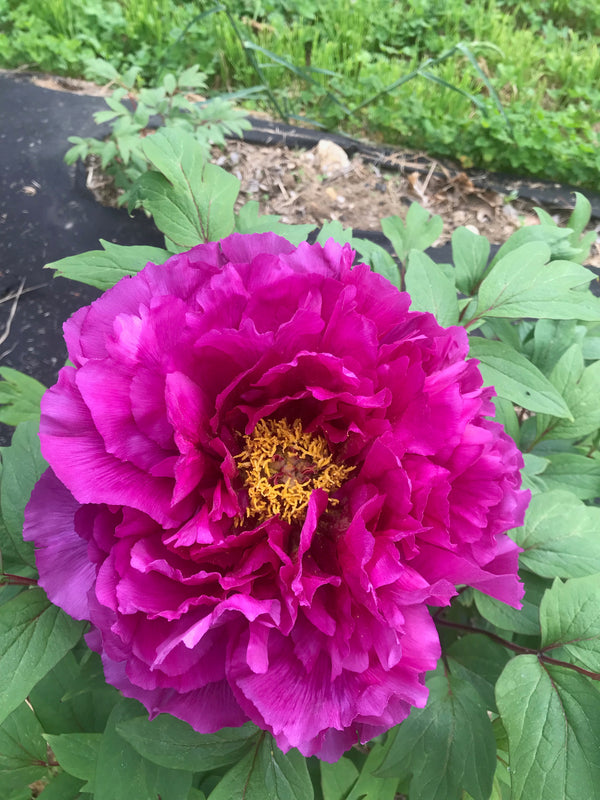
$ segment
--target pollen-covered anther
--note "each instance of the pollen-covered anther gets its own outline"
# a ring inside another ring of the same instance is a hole
[[[251,434],[244,436],[244,447],[236,457],[238,467],[248,494],[247,517],[258,517],[263,520],[276,516],[289,523],[301,521],[305,515],[312,492],[316,489],[322,489],[331,494],[341,487],[354,467],[336,463],[324,436],[303,432],[301,420],[295,420],[291,426],[285,419],[277,420],[261,419]],[[329,497],[329,501],[333,506],[339,502],[336,498]]]

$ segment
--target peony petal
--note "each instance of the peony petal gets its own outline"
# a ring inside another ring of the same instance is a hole
[[[44,473],[34,488],[29,502],[25,510],[25,520],[23,534],[25,540],[33,540],[36,544],[36,562],[40,575],[39,584],[46,592],[50,600],[76,619],[90,619],[86,597],[95,580],[95,566],[89,561],[87,542],[79,537],[75,531],[74,517],[79,505],[70,493],[49,468]]]

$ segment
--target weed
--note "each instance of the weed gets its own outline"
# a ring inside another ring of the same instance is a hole
[[[396,144],[427,149],[432,155],[449,156],[470,164],[529,174],[595,187],[599,183],[598,132],[594,126],[596,110],[600,105],[600,57],[595,41],[600,28],[600,7],[582,0],[419,0],[407,2],[372,0],[198,0],[194,3],[169,0],[0,0],[0,61],[5,66],[27,65],[56,72],[81,75],[89,58],[107,59],[121,75],[134,66],[144,84],[159,86],[167,73],[176,74],[195,64],[206,76],[209,91],[220,92],[262,84],[264,101],[281,116],[344,129]],[[442,59],[455,42],[490,42],[495,48],[470,46],[473,60],[464,52]],[[491,87],[496,91],[515,134],[514,139],[498,111]],[[412,72],[416,77],[406,86],[401,82]]]

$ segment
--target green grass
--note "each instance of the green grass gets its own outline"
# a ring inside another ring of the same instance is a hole
[[[600,187],[600,152],[595,111],[600,107],[600,56],[596,42],[600,29],[600,6],[584,0],[415,0],[260,0],[175,2],[171,0],[5,0],[0,0],[0,63],[4,66],[22,66],[81,76],[90,57],[106,58],[121,71],[134,64],[140,66],[145,82],[155,82],[164,74],[198,63],[214,92],[264,85],[263,101],[293,118],[307,118],[327,127],[366,135],[394,145],[405,145],[461,161],[465,165],[538,176],[595,188]],[[457,52],[432,69],[432,77],[476,97],[484,112],[466,97],[421,76],[387,93],[387,88],[430,58],[435,59],[462,40],[475,53],[479,73],[465,56]],[[510,126],[499,112],[488,86],[492,85],[501,99]],[[355,110],[374,95],[377,99]],[[490,78],[487,87],[480,74]]]

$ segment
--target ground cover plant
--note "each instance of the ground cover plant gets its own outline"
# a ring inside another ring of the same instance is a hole
[[[368,0],[317,3],[313,0],[247,0],[235,4],[203,1],[196,4],[139,0],[54,0],[42,4],[28,0],[0,0],[0,63],[6,66],[26,66],[81,76],[90,58],[106,58],[122,74],[135,65],[146,85],[160,83],[167,72],[177,73],[195,64],[205,73],[214,92],[262,86],[263,101],[273,113],[312,120],[321,125],[376,137],[390,144],[404,144],[474,165],[593,187],[598,185],[600,158],[593,113],[599,102],[600,57],[594,40],[600,27],[600,11],[586,3],[497,0],[480,0],[468,4],[433,0],[383,4]],[[462,41],[473,57],[462,50],[434,65],[427,60],[435,60]],[[431,75],[401,86],[398,81],[419,68]],[[506,116],[500,113],[489,87],[497,91]]]
[[[239,181],[205,160],[205,150],[190,132],[172,129],[146,137],[142,148],[152,168],[136,180],[132,194],[165,234],[165,248],[112,245],[51,264],[56,273],[106,290],[99,301],[75,314],[65,328],[71,361],[38,407],[44,387],[14,371],[2,370],[0,420],[16,427],[11,446],[3,448],[0,487],[0,781],[7,800],[127,799],[218,800],[260,797],[275,800],[517,800],[595,797],[600,783],[600,545],[600,460],[600,301],[588,290],[589,204],[581,195],[565,229],[540,211],[540,225],[518,230],[491,259],[489,242],[463,227],[452,232],[452,264],[436,264],[424,252],[440,234],[441,220],[415,204],[405,217],[381,220],[390,252],[333,223],[314,233],[316,244],[305,243],[313,226],[288,226],[248,205],[233,213]]]

